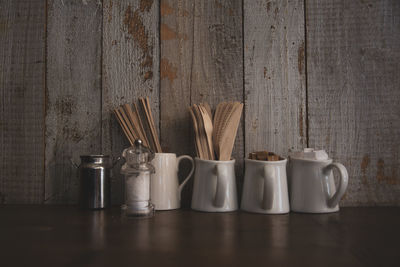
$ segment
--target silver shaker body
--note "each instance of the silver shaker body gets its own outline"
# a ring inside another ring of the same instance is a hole
[[[110,157],[106,155],[86,155],[81,157],[81,163],[78,169],[79,175],[80,186],[79,199],[79,204],[81,208],[88,209],[102,209],[106,208],[110,206],[110,179],[112,164]]]

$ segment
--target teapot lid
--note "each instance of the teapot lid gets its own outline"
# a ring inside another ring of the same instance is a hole
[[[293,152],[292,152],[290,156],[293,158],[305,159],[316,160],[328,160],[329,158],[329,157],[325,150],[316,150],[313,148],[304,148],[303,151]]]

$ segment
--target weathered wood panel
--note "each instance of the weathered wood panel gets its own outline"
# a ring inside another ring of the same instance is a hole
[[[194,155],[190,140],[191,124],[189,117],[188,108],[191,104],[190,98],[191,94],[191,80],[193,48],[193,12],[194,2],[190,1],[181,1],[161,0],[160,5],[161,22],[160,31],[161,52],[160,69],[160,124],[161,140],[162,146],[165,152],[169,151],[178,154],[190,154]]]
[[[244,1],[244,47],[245,69],[245,96],[246,102],[245,109],[245,145],[246,151],[245,156],[247,157],[249,152],[260,150],[268,150],[286,156],[289,149],[297,150],[306,146],[306,100],[305,77],[305,55],[304,8],[303,1],[297,0],[284,1]]]
[[[0,110],[0,203],[42,203],[44,194],[43,172],[44,160],[44,127],[43,123],[44,111],[44,68],[45,46],[45,2],[38,0],[26,1],[0,0],[0,97],[1,101]]]
[[[101,65],[102,7],[100,1],[50,0],[48,4],[47,47],[47,62],[46,119],[45,184],[45,203],[76,203],[78,198],[78,182],[76,170],[70,162],[71,157],[79,165],[79,155],[86,154],[98,154],[101,150]]]
[[[187,155],[195,156],[193,145],[191,140],[192,136],[191,122],[189,118],[188,108],[191,104],[191,82],[193,47],[193,20],[194,2],[190,1],[181,1],[161,0],[160,5],[161,22],[160,27],[161,56],[160,65],[160,127],[161,143],[163,151],[176,153],[178,155],[189,154]],[[181,202],[183,207],[190,207],[193,182],[193,178],[183,189]],[[182,181],[190,170],[186,163],[182,163],[179,180]]]
[[[208,102],[213,110],[220,101],[232,100],[243,102],[243,65],[242,42],[242,1],[190,1],[161,1],[161,133],[162,145],[170,150],[179,154],[186,154],[195,155],[193,136],[187,107],[192,104],[203,102]],[[241,124],[238,131],[233,156],[237,161],[237,174],[239,187],[242,182],[242,161],[244,148],[243,139],[243,124]],[[183,206],[190,207],[192,183],[189,183],[184,190],[182,198]]]
[[[342,205],[400,205],[400,180],[399,176],[400,156],[400,108],[399,104],[400,94],[399,86],[400,82],[399,70],[400,66],[400,2],[396,0],[374,1],[323,1],[312,0],[306,1],[307,27],[308,96],[309,108],[309,133],[311,146],[326,149],[332,157],[346,165],[350,174],[349,187]]]
[[[102,80],[103,84],[102,99],[102,152],[116,157],[121,155],[123,149],[130,146],[113,115],[112,109],[123,103],[131,103],[137,101],[137,97],[147,96],[149,97],[157,131],[159,124],[159,11],[159,2],[151,0],[130,0],[114,1],[104,2],[103,15],[103,63]],[[112,189],[113,203],[120,203],[123,195],[121,179],[119,172],[119,165],[114,173],[114,181]]]

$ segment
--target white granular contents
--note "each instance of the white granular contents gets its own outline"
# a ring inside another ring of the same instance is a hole
[[[150,173],[142,173],[137,176],[135,175],[131,175],[126,177],[126,204],[130,205],[129,204],[140,201],[149,201],[150,197]]]

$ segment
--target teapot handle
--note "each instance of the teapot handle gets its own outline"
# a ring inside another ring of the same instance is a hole
[[[348,184],[348,173],[344,165],[340,163],[331,163],[326,167],[324,171],[327,172],[331,172],[333,168],[335,168],[339,171],[340,175],[339,185],[335,193],[328,201],[328,205],[330,208],[334,208],[339,202],[343,196],[347,188]]]
[[[274,194],[274,179],[275,173],[274,169],[269,166],[265,165],[267,166],[264,166],[264,187],[263,191],[262,208],[265,210],[271,209],[273,204]]]
[[[215,170],[217,177],[217,184],[216,191],[214,199],[214,203],[213,203],[215,207],[223,207],[226,197],[226,193],[228,185],[228,170],[225,165],[217,164],[216,163]]]

